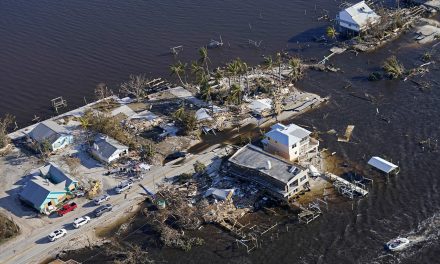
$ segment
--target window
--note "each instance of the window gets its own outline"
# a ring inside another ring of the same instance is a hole
[[[269,137],[266,138],[270,141],[272,139]]]
[[[304,176],[300,178],[300,182],[304,182],[302,181],[306,180],[307,176]]]
[[[298,185],[298,180],[296,180],[289,185],[291,187],[297,187]]]

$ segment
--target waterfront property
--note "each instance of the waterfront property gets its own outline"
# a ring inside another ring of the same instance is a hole
[[[302,167],[298,165],[294,165],[259,148],[253,145],[248,144],[236,152],[229,160],[229,172],[233,175],[249,181],[258,183],[263,189],[267,191],[275,197],[283,200],[287,200],[302,190],[307,189],[309,185],[308,169]]]
[[[48,144],[51,151],[55,151],[65,147],[66,146],[73,143],[73,135],[69,132],[63,127],[59,125],[55,122],[51,120],[47,120],[40,123],[27,134],[28,137],[35,142],[41,145],[44,144]]]
[[[271,131],[267,133],[262,141],[265,151],[282,157],[290,161],[298,160],[304,157],[311,153],[318,153],[319,141],[310,137],[311,132],[299,126],[292,124],[286,126],[280,123],[277,123],[271,127]]]
[[[78,181],[73,178],[53,163],[49,163],[31,174],[31,179],[28,181],[19,195],[20,199],[34,208],[41,213],[45,213],[47,214],[55,210],[58,204],[66,200],[71,191],[75,190],[78,185]]]
[[[99,135],[95,140],[93,146],[91,147],[91,151],[92,155],[100,161],[107,164],[112,162],[128,154],[128,147],[111,138],[107,136]]]
[[[378,23],[380,18],[364,1],[360,2],[355,4],[339,12],[336,18],[341,31],[348,31],[356,33],[360,33],[372,25]]]

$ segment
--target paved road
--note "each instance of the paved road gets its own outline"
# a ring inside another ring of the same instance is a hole
[[[92,213],[96,206],[81,206],[73,212],[67,214],[54,223],[44,227],[33,230],[31,234],[23,234],[17,239],[2,245],[0,255],[0,263],[10,263],[19,264],[36,263],[54,255],[62,249],[68,249],[69,243],[74,243],[74,239],[108,221],[109,223],[115,220],[115,215],[122,215],[132,206],[144,199],[144,190],[136,183],[128,193],[126,199],[124,194],[116,195],[112,195],[109,202],[114,206],[112,213],[107,213],[98,218],[91,217],[92,221],[79,229],[73,229],[72,224],[74,218]],[[222,148],[186,158],[182,164],[176,165],[171,164],[166,166],[153,168],[147,175],[141,183],[150,190],[154,190],[154,185],[160,182],[167,177],[172,177],[182,173],[192,171],[194,162],[198,161],[208,165],[217,158],[225,154],[226,150]],[[67,231],[67,236],[54,242],[48,240],[47,235],[53,231],[64,227]]]

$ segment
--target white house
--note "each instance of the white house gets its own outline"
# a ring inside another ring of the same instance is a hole
[[[379,22],[380,17],[363,1],[355,4],[339,12],[336,18],[341,29],[347,29],[353,31],[357,33],[361,32],[369,26]]]
[[[95,141],[91,149],[92,155],[102,162],[106,163],[110,163],[128,154],[128,147],[119,143],[119,142],[109,137],[105,136],[98,136]]]
[[[73,135],[63,127],[59,125],[55,122],[51,120],[47,120],[40,123],[27,134],[31,139],[40,144],[44,144],[49,143],[51,151],[55,151],[64,147],[69,144],[73,143]]]
[[[286,126],[280,123],[277,123],[271,127],[271,131],[265,134],[265,137],[262,141],[265,151],[282,157],[288,160],[293,161],[298,160],[308,154],[313,152],[317,153],[318,151],[319,141],[310,137],[311,132],[303,128],[293,124]]]

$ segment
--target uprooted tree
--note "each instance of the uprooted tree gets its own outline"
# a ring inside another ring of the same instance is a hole
[[[390,79],[395,79],[400,78],[404,75],[405,71],[405,69],[403,65],[399,62],[395,56],[391,56],[385,60],[382,67],[386,74]]]

